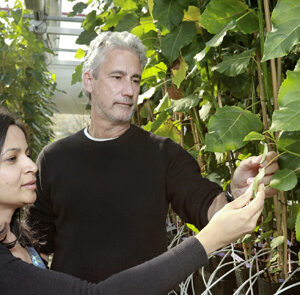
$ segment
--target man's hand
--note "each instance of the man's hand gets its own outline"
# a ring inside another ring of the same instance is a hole
[[[207,255],[211,254],[212,252],[229,244],[230,243],[235,241],[240,237],[252,231],[255,227],[264,205],[265,192],[263,184],[260,184],[258,190],[257,197],[250,202],[253,192],[251,187],[241,196],[232,202],[227,204],[213,216],[208,225],[199,232],[196,237],[201,243],[206,251]]]
[[[279,168],[278,164],[277,159],[273,159],[278,155],[274,152],[268,152],[264,161],[261,164],[262,155],[258,156],[254,156],[247,159],[243,160],[235,171],[230,185],[231,192],[235,198],[236,198],[245,193],[249,187],[255,177],[259,172],[261,168],[265,167],[265,175],[263,179],[261,179],[259,183],[264,183],[266,187],[270,184],[271,179],[273,175]],[[271,187],[267,187],[265,192],[266,197],[271,197],[278,192],[277,190]],[[273,162],[270,164],[268,163]]]

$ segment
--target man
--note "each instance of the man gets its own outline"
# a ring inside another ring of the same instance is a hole
[[[39,169],[38,182],[38,200],[31,209],[29,221],[35,231],[44,238],[45,244],[40,251],[47,254],[54,252],[52,269],[68,273],[89,281],[96,282],[127,268],[137,265],[158,255],[165,251],[167,246],[165,223],[169,203],[185,222],[193,223],[199,229],[204,227],[212,216],[227,203],[224,193],[218,185],[201,177],[198,165],[191,156],[178,145],[169,139],[156,136],[130,124],[130,120],[135,110],[140,89],[140,78],[146,60],[143,45],[137,37],[126,32],[106,32],[99,35],[92,43],[85,59],[83,70],[83,83],[91,104],[91,121],[89,126],[75,134],[47,146],[41,153],[38,160]],[[262,166],[260,162],[261,157],[253,157],[242,162],[232,178],[231,191],[234,197],[240,196],[247,188]],[[263,181],[268,184],[272,175],[278,167],[276,162],[266,168],[266,176]],[[266,162],[274,157],[274,153],[268,153]],[[268,188],[265,195],[272,195],[274,191]]]

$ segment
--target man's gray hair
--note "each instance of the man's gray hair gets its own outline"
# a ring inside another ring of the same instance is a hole
[[[90,46],[84,60],[83,66],[82,73],[91,72],[94,78],[97,79],[97,76],[99,68],[104,59],[107,52],[115,48],[128,50],[136,54],[140,61],[141,67],[141,71],[145,67],[147,59],[145,53],[145,47],[141,41],[138,37],[128,32],[124,31],[125,32],[101,32],[90,44]],[[90,98],[90,93],[84,90],[85,94]]]

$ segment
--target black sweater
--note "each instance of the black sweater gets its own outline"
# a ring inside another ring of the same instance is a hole
[[[62,273],[41,269],[26,263],[13,256],[10,251],[0,244],[0,295],[98,295],[102,294],[113,295],[151,295],[166,294],[187,277],[187,276],[198,268],[207,263],[207,257],[205,251],[202,246],[194,237],[190,237],[184,242],[165,253],[143,264],[117,274],[98,284],[92,284]]]
[[[157,136],[133,125],[118,139],[102,142],[94,141],[86,137],[83,131],[58,141],[45,148],[38,159],[39,170],[38,181],[38,199],[31,209],[30,223],[34,231],[45,237],[46,243],[40,252],[45,253],[55,252],[51,269],[67,273],[91,282],[101,281],[114,274],[142,263],[166,251],[168,242],[166,236],[166,219],[169,203],[184,221],[191,223],[200,229],[207,224],[207,211],[214,197],[222,191],[219,186],[201,177],[198,164],[185,150],[169,139]]]

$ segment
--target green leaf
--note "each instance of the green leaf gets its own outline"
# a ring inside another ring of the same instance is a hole
[[[120,31],[118,32],[126,31],[130,31],[136,26],[139,24],[139,20],[137,16],[134,14],[127,14],[118,24],[115,29],[115,31]]]
[[[264,134],[263,136],[262,134],[255,132],[251,132],[242,140],[244,141],[248,141],[257,140],[261,141],[265,140]]]
[[[168,117],[168,113],[165,111],[162,112],[156,117],[155,122],[154,120],[151,127],[151,131],[154,132],[165,122]]]
[[[185,78],[186,77],[187,65],[184,60],[184,59],[181,58],[180,60],[180,64],[178,69],[172,69],[173,76],[172,79],[173,83],[179,88],[181,83]]]
[[[22,17],[23,11],[22,13],[22,9],[19,9],[15,10],[10,10],[10,12],[16,24],[20,24],[19,23]]]
[[[274,111],[272,119],[272,124],[270,130],[273,131],[295,131],[300,130],[300,98],[298,101],[294,101],[289,103],[277,111]]]
[[[279,236],[275,238],[271,241],[271,248],[274,249],[283,244],[285,240],[285,237],[283,236]]]
[[[300,92],[300,82],[299,84],[300,78],[300,71],[295,70],[293,71],[287,71],[287,77],[282,84],[279,91],[278,98],[279,107],[284,106],[290,102],[297,100],[300,100],[300,96],[298,96],[298,92]]]
[[[142,103],[143,103],[144,100],[147,99],[151,98],[154,94],[156,89],[155,87],[151,87],[151,88],[147,90],[147,91],[140,95],[139,94],[138,101],[138,105]]]
[[[76,44],[78,44],[83,45],[81,44],[89,45],[92,40],[97,36],[97,33],[93,31],[94,32],[82,31],[78,38],[77,37]]]
[[[167,71],[167,67],[165,63],[161,62],[153,66],[149,67],[147,66],[146,70],[145,68],[142,74],[142,81],[151,77],[155,77],[155,80],[159,78],[159,73],[165,73]]]
[[[170,109],[171,109],[175,112],[186,112],[190,110],[192,108],[198,105],[200,101],[200,97],[197,95],[192,95],[185,97],[178,100],[173,100]]]
[[[77,65],[75,68],[75,72],[73,72],[72,77],[71,85],[73,85],[77,83],[77,82],[81,82],[82,70],[82,68],[83,64],[79,64],[81,65]]]
[[[290,52],[290,51],[294,45],[299,44],[300,40],[300,1],[288,0],[279,0],[276,6],[273,11],[272,16],[272,20],[273,26],[272,31],[267,33],[266,40],[264,46],[264,54],[262,60],[262,62],[275,58],[283,56]]]
[[[297,182],[297,177],[295,173],[291,170],[287,169],[282,169],[277,171],[276,171],[271,180],[270,185],[272,187],[278,190],[285,191],[291,190],[292,189],[296,186]]]
[[[199,231],[193,224],[187,223],[186,222],[186,226],[190,229],[195,233],[198,234],[199,232]]]
[[[71,11],[69,14],[69,16],[76,16],[78,14],[82,13],[85,8],[87,8],[88,5],[87,4],[82,2],[80,2],[76,3],[73,7],[72,13]]]
[[[156,112],[161,112],[167,108],[169,104],[169,98],[167,93],[166,93],[163,98],[159,101],[159,103],[155,109],[153,110]]]
[[[251,131],[260,132],[262,128],[262,124],[258,116],[248,111],[242,109],[238,107],[226,106],[222,108],[219,108],[215,114],[211,117],[208,123],[208,129],[209,133],[205,136],[206,149],[207,151],[218,152],[222,152],[234,150],[238,149],[242,147],[248,143],[243,141],[243,140]]]
[[[180,24],[183,18],[184,14],[184,9],[188,7],[188,2],[185,0],[155,0],[154,3],[153,11],[153,15],[154,19],[158,21],[158,27],[162,28],[165,27],[169,30],[171,31],[177,26]]]
[[[76,52],[75,57],[76,59],[80,59],[84,57],[85,55],[85,51],[83,49],[79,48]]]
[[[260,163],[263,163],[265,161],[268,151],[268,146],[265,142],[264,147],[264,149]]]
[[[300,164],[300,157],[290,154],[282,154],[279,158],[279,165],[280,169],[288,169],[294,171],[297,177],[300,178],[300,168],[299,170]]]
[[[117,6],[118,6],[124,9],[125,10],[136,10],[137,8],[137,3],[135,1],[131,0],[114,0],[114,5]]]
[[[253,195],[255,197],[257,196],[258,188],[259,181],[265,176],[265,168],[262,168],[259,172],[255,177],[252,183]]]
[[[94,31],[94,29],[96,25],[97,21],[97,17],[96,12],[95,10],[92,10],[85,18],[82,24],[83,29],[90,32]]]
[[[194,59],[198,62],[200,62],[206,55],[211,47],[215,47],[219,46],[222,42],[228,31],[233,30],[236,26],[236,22],[234,21],[232,21],[226,25],[222,30],[211,39],[207,42],[205,44],[206,47],[200,52],[194,56]]]
[[[235,55],[231,56],[225,56],[222,62],[220,63],[216,66],[211,69],[215,70],[228,76],[235,76],[245,72],[246,71],[249,64],[249,62],[254,53],[254,50],[247,50],[240,54]]]
[[[237,26],[242,32],[247,33],[251,33],[258,29],[258,24],[256,15],[253,11],[249,10],[249,7],[240,0],[211,0],[207,6],[204,12],[200,17],[200,23],[208,32],[212,34],[216,34],[220,32],[227,24],[233,20],[237,20]]]
[[[184,10],[184,16],[183,20],[185,21],[189,21],[198,22],[200,18],[201,13],[199,8],[191,5],[192,6],[188,6],[188,8],[185,12]]]
[[[156,134],[163,137],[168,137],[174,141],[175,142],[179,142],[180,140],[180,134],[176,126],[177,122],[172,122],[171,120],[167,120],[155,131],[155,135]]]
[[[280,150],[283,151],[288,151],[299,156],[300,156],[300,131],[295,131],[291,132],[285,131],[286,132],[282,132],[280,136],[277,144]]]
[[[250,234],[246,234],[242,239],[242,243],[245,244],[249,244],[253,242],[254,241],[254,237]]]
[[[300,207],[297,215],[295,227],[296,235],[296,239],[299,243],[300,241]],[[299,260],[300,262],[300,259]]]
[[[170,63],[172,63],[179,55],[180,50],[191,42],[196,34],[196,31],[195,24],[191,22],[185,22],[181,24],[175,29],[170,33],[162,37],[161,47],[162,53],[163,55],[167,57]]]

